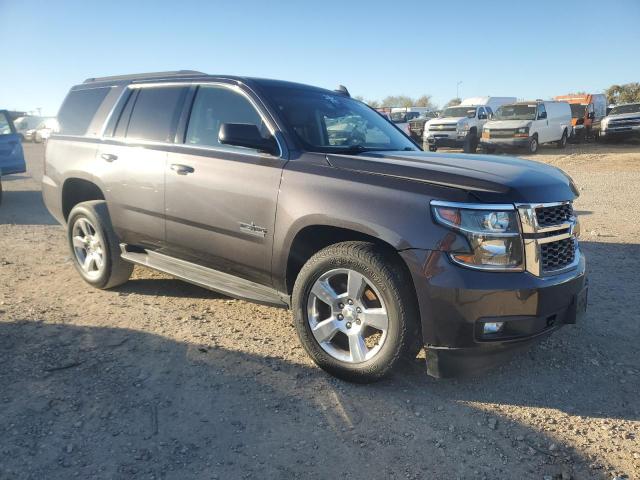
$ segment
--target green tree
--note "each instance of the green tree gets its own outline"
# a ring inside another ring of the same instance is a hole
[[[416,99],[413,106],[422,107],[427,107],[433,109],[435,109],[435,105],[433,103],[431,99],[431,95],[425,94]]]
[[[460,98],[453,98],[446,103],[443,108],[447,108],[447,107],[459,105],[462,101]]]
[[[384,98],[381,103],[381,107],[409,107],[413,106],[414,101],[411,97],[404,95],[392,95]]]
[[[606,90],[605,93],[609,104],[631,103],[640,102],[640,83],[636,82],[620,85],[613,85]]]

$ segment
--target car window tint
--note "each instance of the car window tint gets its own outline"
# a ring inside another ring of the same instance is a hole
[[[7,135],[12,133],[11,126],[7,117],[5,113],[1,112],[0,113],[0,135]]]
[[[113,136],[116,137],[122,137],[126,136],[130,118],[133,107],[138,90],[133,90],[128,97],[125,105],[121,112],[117,121]]]
[[[213,86],[201,86],[197,91],[188,125],[185,144],[210,146],[233,149],[244,149],[240,147],[220,144],[218,138],[220,127],[225,123],[255,124],[265,138],[270,136],[269,130],[256,110],[247,98],[225,87]]]
[[[188,88],[180,86],[170,87],[147,87],[141,89],[134,104],[127,130],[126,137],[130,138],[161,142],[172,142],[175,129],[182,106]]]
[[[539,104],[538,107],[538,118],[539,118],[541,114],[546,112],[546,110],[544,104]]]
[[[60,133],[66,135],[85,135],[94,116],[99,107],[110,90],[111,87],[103,87],[78,90],[74,90],[69,93],[61,107],[58,118],[60,129]]]

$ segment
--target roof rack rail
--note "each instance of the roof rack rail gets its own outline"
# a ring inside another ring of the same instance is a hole
[[[98,77],[88,78],[82,83],[106,82],[111,81],[134,80],[141,79],[164,78],[179,76],[202,75],[206,74],[203,72],[192,70],[179,70],[177,71],[151,72],[147,73],[114,76]]]

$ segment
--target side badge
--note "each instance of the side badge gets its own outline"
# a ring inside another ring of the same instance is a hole
[[[266,237],[267,229],[256,225],[253,221],[250,224],[241,222],[240,225],[240,230],[245,233],[262,238]]]

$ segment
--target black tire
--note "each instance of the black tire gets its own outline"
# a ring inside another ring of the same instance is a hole
[[[437,146],[433,145],[429,145],[429,151],[432,152],[436,152],[437,150]]]
[[[527,149],[528,153],[533,154],[537,153],[539,145],[538,142],[538,138],[536,134],[534,134],[529,140],[527,147]]]
[[[496,151],[496,147],[490,146],[486,146],[486,145],[482,147],[482,151],[487,154],[494,154]]]
[[[73,208],[69,215],[67,225],[67,237],[74,266],[84,280],[91,285],[100,289],[109,289],[125,283],[129,280],[133,269],[133,265],[123,260],[120,255],[119,240],[112,227],[106,202],[102,200],[79,203]],[[97,275],[91,276],[86,273],[81,266],[73,243],[73,230],[79,219],[86,219],[94,228],[96,233],[102,241],[102,250],[103,267]]]
[[[470,154],[476,153],[479,141],[475,133],[476,132],[469,132],[465,138],[463,148],[463,153],[472,153]]]
[[[415,356],[422,344],[419,327],[417,302],[411,278],[405,267],[396,253],[367,242],[344,242],[329,246],[313,255],[302,268],[296,280],[292,297],[292,306],[297,333],[304,348],[317,365],[336,377],[352,382],[367,383],[377,381],[388,375],[404,359],[411,355]],[[365,276],[378,291],[384,302],[388,316],[388,327],[385,340],[373,357],[358,363],[339,360],[324,350],[313,335],[309,321],[307,307],[309,296],[316,281],[324,274],[335,269],[348,269]]]
[[[558,141],[556,145],[558,149],[562,149],[566,148],[567,144],[567,139],[568,139],[566,130],[564,130],[561,138],[560,141]]]

